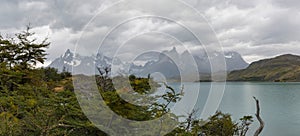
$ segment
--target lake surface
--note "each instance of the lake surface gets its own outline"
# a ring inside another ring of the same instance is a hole
[[[255,117],[256,107],[255,102],[253,96],[260,100],[261,116],[265,123],[265,127],[261,135],[264,136],[300,136],[300,83],[279,83],[257,82],[227,82],[225,86],[224,94],[219,105],[215,108],[225,113],[230,113],[235,121],[237,121],[245,115],[249,115],[253,116],[255,121],[252,125],[251,129],[247,135],[252,135],[258,126],[258,122]],[[193,109],[197,109],[197,116],[201,117],[200,116],[209,95],[210,90],[212,83],[203,82],[201,83],[184,83],[184,89],[185,95],[181,102],[173,110],[174,113],[183,113],[179,115],[190,112],[192,108]],[[169,84],[178,90],[180,90],[181,83],[171,83]],[[223,83],[214,83],[214,86],[217,86]]]

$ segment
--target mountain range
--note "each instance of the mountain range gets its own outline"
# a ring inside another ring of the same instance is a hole
[[[208,55],[204,52],[196,54],[190,54],[189,52],[185,51],[181,53],[178,52],[175,47],[170,50],[166,50],[160,53],[155,52],[151,52],[143,54],[138,57],[131,63],[127,62],[123,62],[118,58],[116,57],[113,59],[104,55],[99,53],[95,55],[88,56],[84,56],[77,54],[75,54],[68,49],[64,54],[54,60],[49,66],[58,69],[60,72],[64,69],[68,71],[72,71],[72,67],[77,72],[72,74],[80,74],[91,75],[96,74],[91,69],[96,66],[97,67],[107,67],[111,66],[113,61],[114,67],[118,67],[119,71],[129,70],[129,74],[134,74],[140,76],[146,76],[150,73],[158,72],[162,73],[165,77],[170,78],[176,78],[181,74],[185,74],[186,76],[198,74],[203,75],[210,74],[211,72],[210,62],[213,61],[217,62],[225,58],[227,72],[246,68],[249,64],[245,62],[241,55],[236,52],[226,52],[223,54],[220,52],[214,52],[212,56],[208,57]],[[183,71],[185,73],[179,73]],[[196,69],[198,73],[194,70]]]
[[[93,75],[95,72],[90,70],[93,70],[95,66],[98,67],[109,67],[111,64],[112,59],[103,55],[99,54],[90,56],[84,56],[77,54],[75,54],[68,49],[65,53],[58,58],[57,58],[53,61],[52,61],[48,67],[52,67],[58,69],[59,72],[62,72],[64,70],[71,72],[73,66],[73,70],[77,72],[75,74]]]

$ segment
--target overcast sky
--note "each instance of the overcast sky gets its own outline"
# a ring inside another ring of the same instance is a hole
[[[0,0],[0,31],[2,35],[11,35],[24,29],[27,24],[30,22],[38,37],[49,37],[49,41],[52,43],[48,49],[48,62],[53,60],[61,55],[68,49],[74,50],[77,41],[79,40],[79,47],[76,48],[83,53],[92,54],[98,48],[103,38],[106,37],[100,50],[106,53],[123,51],[125,55],[133,56],[147,50],[156,49],[168,49],[169,47],[182,45],[191,50],[197,50],[200,44],[208,45],[216,43],[217,38],[225,51],[235,51],[240,53],[248,63],[261,59],[288,53],[296,54],[300,55],[300,0],[185,0],[182,2],[175,2],[175,0],[162,0],[158,1],[148,0],[126,0],[118,4],[111,0],[4,0]],[[195,34],[200,39],[201,43],[195,39]],[[154,17],[140,17],[145,15]],[[113,29],[113,30],[108,36],[107,34]]]

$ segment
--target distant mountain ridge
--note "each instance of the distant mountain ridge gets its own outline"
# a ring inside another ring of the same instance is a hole
[[[140,60],[136,60],[132,63],[122,62],[116,56],[114,59],[114,66],[118,67],[121,71],[125,69],[129,69],[129,74],[134,74],[140,76],[147,76],[149,73],[158,72],[169,78],[176,77],[180,76],[180,70],[184,69],[186,72],[185,74],[191,75],[196,74],[191,70],[193,66],[196,67],[199,73],[207,74],[211,73],[210,61],[217,61],[225,58],[227,65],[227,71],[237,70],[246,68],[249,64],[245,62],[241,55],[236,52],[227,52],[223,54],[220,52],[214,52],[214,56],[209,59],[207,54],[203,53],[191,55],[189,52],[185,51],[182,53],[178,53],[175,47],[170,50],[166,50],[161,53],[151,53],[145,54],[144,58]],[[72,53],[69,49],[63,55],[53,61],[49,66],[56,68],[60,71],[64,69],[70,71],[74,68],[76,72],[75,74],[81,74],[92,75],[96,73],[90,69],[94,69],[94,66],[99,67],[106,67],[112,65],[112,58],[102,55],[104,54],[98,53],[97,55],[87,56],[80,56],[82,55]],[[192,59],[195,60],[193,64]]]
[[[56,59],[47,67],[52,67],[57,69],[61,72],[64,69],[70,72],[72,72],[72,68],[73,66],[73,70],[77,72],[74,74],[80,74],[91,75],[95,74],[95,72],[91,70],[96,69],[93,67],[109,67],[111,64],[112,59],[103,55],[99,54],[90,56],[80,56],[82,55],[72,53],[69,49],[64,53],[65,54]]]
[[[293,82],[300,81],[300,56],[289,54],[284,54],[286,55],[281,55],[274,58],[257,61],[250,64],[247,68],[242,70],[232,71],[228,76],[228,80],[231,81],[265,81],[286,82]]]
[[[185,50],[183,53],[178,53],[175,47],[172,49],[168,51],[164,51],[161,53],[152,56],[159,56],[156,61],[150,61],[144,66],[139,66],[131,65],[132,74],[141,76],[145,76],[149,73],[158,72],[162,73],[168,78],[173,78],[177,79],[183,76],[180,72],[184,72],[186,78],[190,78],[190,81],[192,81],[191,76],[197,74],[201,77],[205,76],[205,80],[211,72],[211,61],[218,62],[225,60],[226,64],[225,71],[230,71],[242,69],[246,68],[249,64],[245,62],[241,55],[236,52],[226,52],[223,54],[220,52],[215,52],[209,57],[205,52],[196,54],[191,54]],[[199,71],[196,73],[195,69]]]

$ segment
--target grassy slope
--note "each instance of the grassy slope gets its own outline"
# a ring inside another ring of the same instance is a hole
[[[228,80],[231,81],[275,81],[286,82],[290,81],[293,82],[300,81],[300,56],[299,56],[288,54],[280,56],[274,58],[262,60],[252,63],[249,67],[243,70],[234,71],[229,74],[228,76]]]

